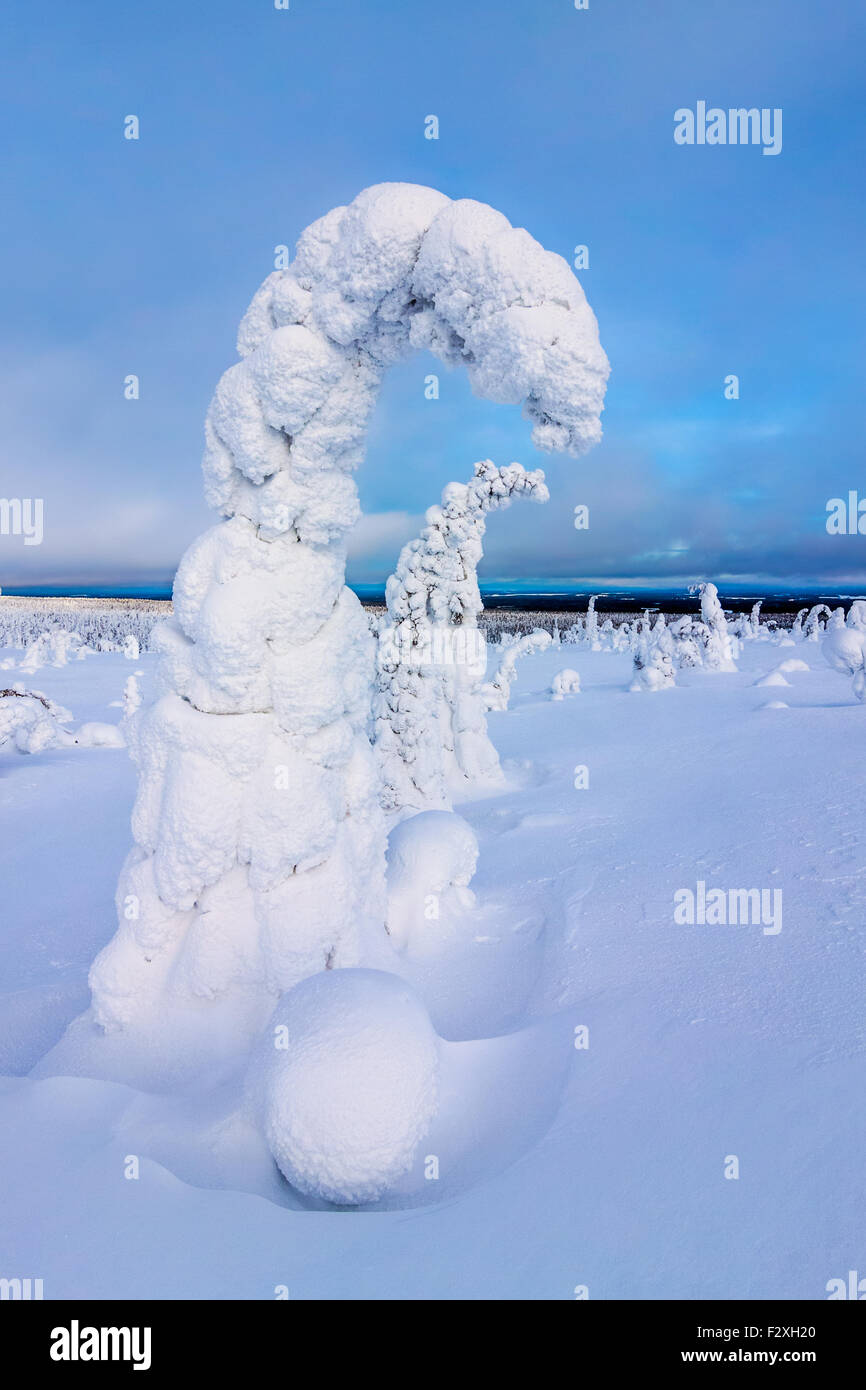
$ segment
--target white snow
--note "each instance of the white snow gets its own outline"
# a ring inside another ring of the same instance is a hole
[[[418,1146],[429,1131],[437,1108],[439,1076],[438,1042],[425,1007],[405,981],[390,973],[364,969],[324,971],[296,986],[281,999],[255,1057],[250,1087],[263,1097],[266,1139],[282,1172],[297,1190],[337,1203],[356,1204],[374,1201],[411,1167]]]
[[[664,699],[635,700],[627,692],[633,655],[600,627],[594,640],[569,645],[568,664],[581,675],[581,698],[554,703],[548,693],[564,657],[554,645],[518,664],[510,708],[487,717],[507,782],[459,806],[481,849],[471,886],[475,907],[420,919],[412,945],[377,964],[413,986],[439,1038],[439,1108],[407,1171],[359,1216],[294,1192],[279,1173],[245,1094],[238,1035],[264,1036],[270,1017],[219,1008],[219,996],[180,1001],[227,1039],[220,1059],[191,1086],[184,1070],[172,1073],[179,1016],[167,1010],[166,1049],[156,1086],[112,1034],[118,1061],[112,1073],[82,1034],[79,1067],[52,1047],[87,1003],[87,965],[110,936],[111,902],[136,789],[135,768],[121,752],[57,746],[27,759],[0,749],[0,868],[4,926],[0,939],[0,1178],[4,1194],[0,1238],[8,1271],[40,1271],[47,1297],[272,1298],[278,1284],[305,1298],[572,1298],[575,1284],[588,1283],[591,1298],[825,1298],[826,1280],[857,1265],[864,1146],[863,1077],[864,787],[857,757],[863,713],[845,674],[810,656],[780,717],[762,717],[766,693],[752,686],[781,634],[743,643],[736,673],[677,667],[677,684]],[[750,927],[676,926],[672,894],[701,880],[724,888],[781,887],[785,927],[776,937]],[[41,672],[41,686],[80,723],[103,720],[130,670],[119,651]],[[233,973],[239,926],[226,888],[222,920],[214,912],[211,951]],[[145,703],[153,691],[156,657],[140,658]],[[724,1181],[724,1158],[740,1155],[740,1182]],[[139,1180],[124,1180],[128,1155],[140,1161]],[[575,765],[587,765],[589,786],[575,788]],[[574,1048],[578,1028],[588,1029],[588,1048]]]

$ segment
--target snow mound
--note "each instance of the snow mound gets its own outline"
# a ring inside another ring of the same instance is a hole
[[[785,701],[774,700],[768,702],[761,707],[764,709],[787,709],[790,707]]]
[[[126,746],[121,730],[116,725],[100,722],[88,722],[81,726],[74,734],[74,740],[81,747],[103,747],[122,748]]]
[[[568,694],[575,694],[580,692],[580,675],[571,668],[565,668],[555,676],[551,686],[551,700],[560,701]]]
[[[805,661],[795,658],[790,658],[781,662],[775,669],[783,674],[793,672],[808,671],[811,669]]]
[[[407,945],[418,922],[427,926],[447,915],[447,909],[465,909],[474,906],[475,896],[468,886],[475,872],[479,850],[477,838],[470,825],[456,813],[432,809],[415,815],[401,822],[390,833],[388,854],[388,929],[394,945]]]
[[[272,1018],[271,1036],[256,1056],[262,1074],[266,1140],[283,1175],[299,1191],[344,1205],[372,1202],[411,1168],[415,1153],[438,1112],[439,1043],[425,1007],[404,980],[382,971],[345,969],[323,972],[302,982],[282,998]]]
[[[756,687],[763,687],[789,686],[790,682],[785,677],[780,670],[775,670],[758,679],[754,683]]]

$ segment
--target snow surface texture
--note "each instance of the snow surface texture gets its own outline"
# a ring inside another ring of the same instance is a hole
[[[503,781],[498,758],[487,734],[481,682],[486,666],[485,644],[477,621],[483,607],[476,577],[488,512],[508,506],[516,496],[542,502],[550,498],[541,469],[529,473],[517,462],[501,468],[486,459],[476,463],[470,483],[449,483],[443,491],[441,505],[429,508],[421,536],[405,545],[386,587],[387,620],[379,626],[377,650],[377,692],[374,702],[375,740],[383,777],[382,807],[388,812],[450,807],[452,794]]]
[[[93,1017],[105,1029],[139,1030],[143,1048],[166,1049],[164,1001],[238,1000],[236,1047],[248,1048],[281,992],[324,968],[365,963],[384,934],[386,833],[369,734],[375,651],[360,603],[344,585],[345,537],[359,513],[352,473],[363,457],[367,427],[386,368],[415,349],[428,348],[445,363],[465,365],[475,393],[498,402],[523,402],[538,448],[581,454],[598,440],[608,366],[585,295],[569,267],[490,207],[415,185],[384,184],[365,190],[350,206],[336,208],[302,233],[292,267],[269,275],[240,324],[239,361],[222,376],[207,415],[204,473],[207,500],[224,518],[190,547],[176,575],[173,619],[156,631],[159,699],[133,718],[129,744],[141,776],[132,822],[135,842],[118,887],[119,929],[92,967]],[[204,1010],[201,1014],[202,1047],[231,1045]]]
[[[416,1149],[429,1130],[437,1109],[439,1074],[438,1041],[425,1006],[408,985],[394,974],[364,969],[322,972],[296,986],[281,999],[254,1060],[249,1086],[263,1095],[265,1136],[283,1174],[297,1190],[337,1203],[358,1204],[373,1201],[411,1168]]]
[[[827,1280],[863,1266],[864,925],[866,921],[866,792],[858,749],[864,718],[847,673],[831,668],[817,642],[762,622],[760,637],[744,640],[737,673],[677,668],[677,687],[661,698],[628,695],[635,621],[625,635],[601,614],[597,632],[521,660],[509,711],[489,715],[489,729],[508,779],[501,791],[460,805],[480,844],[471,929],[432,950],[442,922],[427,921],[431,952],[400,951],[397,967],[423,1000],[440,1040],[439,1109],[408,1173],[357,1216],[296,1193],[281,1176],[258,1124],[243,1118],[239,1086],[155,1087],[65,1074],[47,1052],[87,1001],[87,965],[111,932],[105,910],[124,851],[136,773],[128,758],[98,749],[53,748],[29,759],[0,748],[0,874],[4,886],[0,956],[0,1239],[6,1274],[45,1276],[45,1298],[273,1299],[277,1284],[302,1299],[573,1299],[576,1284],[588,1285],[591,1299],[825,1299]],[[782,888],[784,929],[766,937],[758,926],[680,926],[673,920],[673,893],[704,878],[709,886]],[[82,721],[104,720],[131,669],[119,652],[45,671],[39,686]],[[753,685],[779,658],[803,658],[811,669],[789,675],[788,708],[766,709],[771,692]],[[554,676],[566,663],[581,673],[581,695],[555,704],[548,695]],[[141,657],[144,702],[154,688],[155,656]],[[740,1181],[725,1181],[724,1156],[740,1155]],[[505,909],[479,927],[489,897],[500,895]],[[122,1179],[127,1155],[139,1155],[140,1181]],[[575,790],[575,763],[589,764],[590,786]],[[576,1027],[589,1029],[589,1047],[574,1049]],[[438,1178],[424,1173],[428,1155],[439,1156]]]

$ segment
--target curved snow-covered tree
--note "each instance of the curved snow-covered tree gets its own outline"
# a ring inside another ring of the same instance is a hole
[[[90,971],[95,1017],[103,1026],[146,1026],[155,1000],[241,996],[238,1030],[246,1042],[267,1015],[277,993],[325,967],[359,964],[368,933],[383,934],[385,913],[385,829],[369,732],[375,653],[364,612],[344,581],[346,537],[360,510],[352,474],[363,457],[368,424],[386,368],[418,348],[465,367],[475,394],[496,402],[523,403],[537,448],[580,454],[598,441],[608,365],[586,297],[567,263],[490,207],[415,185],[382,184],[330,212],[303,232],[291,267],[268,275],[241,322],[237,363],[223,374],[207,414],[204,468],[206,498],[221,518],[184,555],[174,584],[174,618],[158,631],[159,698],[137,716],[132,750],[141,774],[133,816],[134,846],[122,872],[118,893],[119,929]]]
[[[483,608],[476,576],[488,512],[508,506],[516,496],[544,502],[549,496],[542,470],[528,472],[517,462],[501,468],[485,459],[476,463],[469,484],[449,483],[443,491],[441,505],[429,508],[421,535],[404,546],[386,589],[387,621],[380,625],[377,658],[377,692],[374,704],[376,748],[380,758],[383,784],[382,803],[386,811],[451,807],[450,788],[501,777],[498,756],[486,733],[485,704],[479,690],[485,667],[484,645],[477,619]]]
[[[519,658],[545,650],[553,644],[552,634],[537,628],[515,639],[507,640],[504,636],[500,644],[501,655],[496,669],[490,681],[485,683],[480,689],[486,710],[501,712],[507,710],[512,686],[516,678],[516,663]]]

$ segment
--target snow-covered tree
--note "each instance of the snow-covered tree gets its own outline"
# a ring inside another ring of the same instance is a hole
[[[824,629],[828,628],[833,615],[829,606],[823,603],[815,605],[810,609],[803,625],[803,633],[806,640],[817,642],[820,638]],[[822,618],[826,619],[822,628]]]
[[[523,656],[545,650],[553,644],[551,634],[541,629],[534,630],[515,639],[508,640],[504,638],[500,645],[502,653],[492,680],[482,685],[482,695],[487,711],[503,711],[507,710],[510,697],[511,687],[516,677],[516,662]]]
[[[164,1022],[171,999],[180,1000],[186,1027],[199,1026],[203,1047],[229,1048],[228,1029],[247,1045],[282,990],[327,966],[356,965],[365,958],[365,941],[384,936],[386,834],[370,732],[375,653],[364,610],[344,582],[346,536],[359,514],[353,471],[363,458],[367,428],[386,368],[415,350],[428,349],[445,363],[464,366],[477,396],[524,405],[537,448],[580,454],[598,441],[608,366],[585,295],[567,263],[483,204],[412,185],[384,184],[335,209],[303,232],[291,267],[269,274],[242,321],[237,346],[242,359],[223,375],[207,415],[204,467],[206,498],[222,518],[186,552],[175,579],[174,616],[153,639],[160,656],[157,703],[135,716],[131,750],[140,770],[131,851],[119,881],[119,930],[90,971],[95,1019],[105,1027],[136,1027],[178,1059]],[[236,1002],[219,1029],[188,1002],[217,998]]]
[[[691,592],[697,592],[700,598],[703,629],[701,633],[704,644],[704,664],[707,669],[715,671],[736,671],[732,641],[723,610],[719,600],[717,586],[707,582],[692,587]]]
[[[687,614],[673,621],[669,628],[674,647],[674,659],[676,666],[683,668],[697,668],[703,665],[703,655],[704,645],[702,639],[703,625],[693,619]]]
[[[404,547],[386,589],[388,620],[379,626],[377,658],[377,692],[374,703],[376,749],[380,757],[383,784],[382,803],[387,812],[451,807],[451,789],[500,778],[499,758],[486,732],[485,705],[479,690],[485,667],[484,641],[477,622],[483,606],[476,577],[488,512],[505,507],[517,496],[545,502],[549,496],[541,470],[527,472],[517,462],[501,468],[487,460],[476,463],[469,484],[450,483],[444,488],[441,505],[429,508],[421,535]]]
[[[856,688],[856,680],[866,664],[866,632],[857,627],[831,627],[824,638],[822,649],[826,663],[836,671],[841,671],[842,676],[855,676],[855,687],[860,699],[859,688]]]
[[[664,615],[659,615],[659,619],[653,628],[647,633],[645,624],[634,651],[634,661],[632,681],[629,687],[631,691],[654,691],[673,687],[676,682],[673,660],[675,649],[674,640],[665,623]]]
[[[866,631],[866,601],[858,599],[852,602],[846,619],[846,625],[852,628],[862,631]]]
[[[551,699],[555,701],[562,701],[566,695],[580,693],[580,674],[571,668],[564,668],[554,677],[551,687]]]
[[[596,609],[596,596],[592,595],[589,600],[585,622],[585,634],[586,640],[592,650],[599,650],[601,646],[598,636],[598,619]]]

